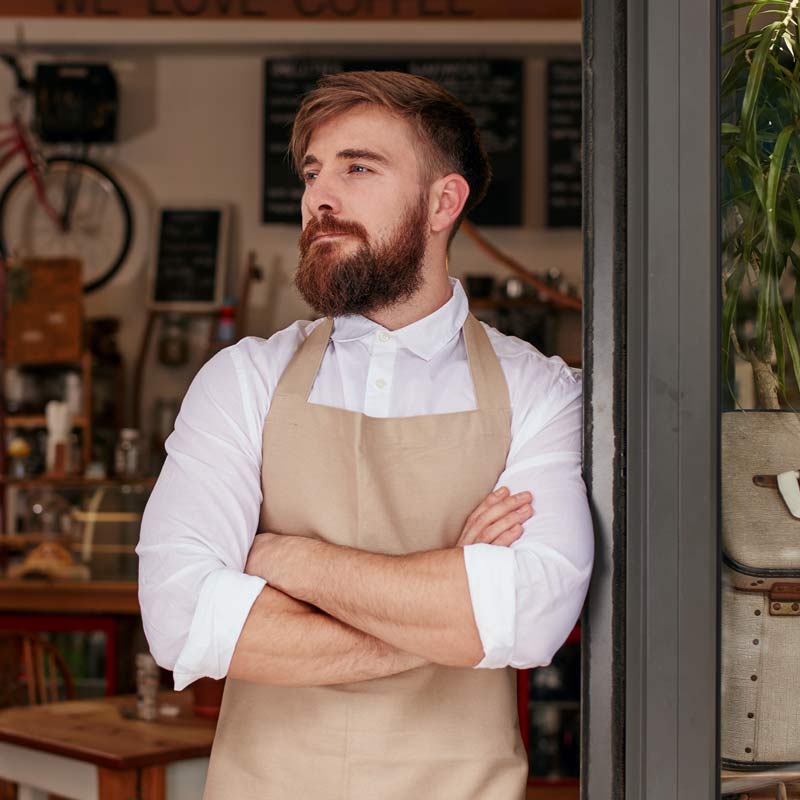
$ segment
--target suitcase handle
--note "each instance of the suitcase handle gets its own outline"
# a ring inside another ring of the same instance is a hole
[[[770,488],[778,490],[787,508],[793,517],[800,519],[800,485],[798,481],[800,470],[791,470],[775,475],[753,475],[753,483],[760,488]]]

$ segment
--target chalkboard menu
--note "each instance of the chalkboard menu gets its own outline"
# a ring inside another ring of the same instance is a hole
[[[193,311],[210,310],[221,305],[225,286],[223,272],[227,249],[228,209],[224,207],[172,207],[160,209],[157,246],[150,286],[150,306],[155,309]]]
[[[547,133],[548,155],[548,225],[552,227],[580,227],[582,206],[581,165],[582,95],[582,64],[579,59],[571,60],[552,60],[548,62],[547,77]]]
[[[361,61],[330,59],[298,60],[294,58],[265,61],[265,84],[264,167],[262,217],[263,222],[300,223],[300,200],[303,188],[286,155],[292,123],[302,95],[313,87],[321,76],[335,72],[372,69],[401,71],[430,78],[458,97],[473,113],[481,131],[484,145],[490,158],[494,176],[486,197],[470,216],[471,221],[487,225],[520,225],[522,220],[523,130],[523,77],[522,62],[518,60],[421,60]]]

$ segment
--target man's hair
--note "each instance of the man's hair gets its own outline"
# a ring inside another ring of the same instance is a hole
[[[423,178],[431,181],[453,172],[460,174],[467,181],[470,191],[464,209],[457,219],[450,235],[451,240],[465,215],[478,205],[485,195],[491,176],[490,165],[474,118],[461,102],[435,82],[423,77],[394,71],[354,71],[333,74],[321,78],[314,89],[304,96],[294,122],[289,147],[290,154],[298,174],[302,174],[302,163],[314,130],[322,124],[358,106],[369,105],[384,109],[410,123],[420,142]]]

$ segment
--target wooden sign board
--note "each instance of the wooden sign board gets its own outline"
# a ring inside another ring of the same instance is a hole
[[[523,65],[519,59],[419,59],[362,61],[332,58],[316,59],[273,59],[265,61],[264,136],[262,222],[298,224],[303,186],[286,156],[292,123],[303,94],[313,88],[320,76],[336,72],[369,69],[400,71],[431,78],[460,99],[475,116],[492,167],[493,177],[485,198],[470,215],[470,220],[480,225],[517,226],[522,223],[522,192],[524,125],[523,104],[524,84]]]
[[[295,20],[451,20],[497,20],[578,19],[581,15],[581,0],[4,0],[0,6],[0,17],[30,17],[93,18],[99,19],[130,18],[167,20],[188,19]]]
[[[151,309],[163,311],[190,312],[212,311],[220,307],[224,299],[225,283],[225,267],[228,251],[229,207],[216,205],[176,205],[160,209],[158,221],[158,232],[149,281],[148,304]]]

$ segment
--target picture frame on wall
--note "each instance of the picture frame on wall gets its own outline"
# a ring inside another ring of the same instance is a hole
[[[222,306],[225,296],[232,207],[225,203],[169,203],[159,208],[156,214],[154,244],[148,277],[147,306],[152,311],[191,313],[213,312]]]

